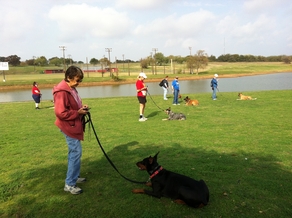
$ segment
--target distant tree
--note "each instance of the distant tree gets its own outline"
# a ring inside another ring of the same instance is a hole
[[[32,66],[34,65],[34,59],[29,59],[25,61],[27,65]]]
[[[6,58],[5,57],[1,57],[0,55],[0,62],[5,62]]]
[[[39,56],[36,60],[35,58],[35,65],[44,66],[48,65],[48,61],[47,61],[46,57],[42,56],[40,58]]]
[[[109,66],[110,65],[110,61],[106,58],[104,58],[106,57],[102,58],[98,61],[105,66]]]
[[[283,55],[282,57],[282,61],[286,64],[291,64],[291,57],[289,56]]]
[[[99,60],[95,58],[92,58],[89,63],[93,65],[95,65],[99,63]]]
[[[141,59],[140,64],[142,69],[148,69],[149,63],[149,59],[147,58],[145,59]]]
[[[20,60],[21,58],[16,55],[10,55],[12,56],[8,56],[5,61],[5,62],[9,62],[10,65],[15,66],[19,66],[20,64]]]
[[[216,57],[213,55],[212,55],[208,57],[208,60],[211,62],[215,62],[216,61]]]
[[[208,57],[204,50],[198,50],[196,54],[193,56],[189,56],[187,60],[187,65],[189,69],[190,67],[190,72],[193,73],[193,69],[196,69],[196,73],[198,76],[198,72],[200,68],[204,68],[203,69],[208,65]]]
[[[49,63],[52,65],[57,66],[61,66],[62,64],[62,60],[61,59],[57,57],[52,57],[54,58],[49,59]]]
[[[160,52],[159,52],[155,54],[154,57],[155,60],[157,64],[161,66],[164,62],[165,64],[165,59],[164,55]]]

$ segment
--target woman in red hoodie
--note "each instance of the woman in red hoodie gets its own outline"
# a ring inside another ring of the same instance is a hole
[[[76,89],[76,88],[82,81],[84,75],[81,69],[75,66],[70,66],[65,73],[65,78],[58,85],[53,88],[53,92],[56,118],[55,124],[61,131],[65,136],[68,147],[68,166],[64,190],[69,192],[72,194],[78,194],[82,193],[82,189],[76,186],[76,183],[81,183],[87,180],[79,177],[80,173],[81,158],[82,154],[81,140],[83,140],[84,135],[84,131],[82,123],[82,119],[85,114],[87,114],[88,110],[89,109],[87,105],[82,105],[82,101]]]

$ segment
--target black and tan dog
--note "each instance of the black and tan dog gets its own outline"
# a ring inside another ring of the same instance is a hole
[[[199,208],[207,205],[209,201],[209,191],[207,186],[203,180],[198,181],[186,176],[173,172],[167,170],[158,164],[157,159],[158,153],[153,157],[148,157],[139,162],[136,163],[140,170],[145,170],[150,174],[150,182],[145,185],[152,187],[152,190],[140,189],[133,189],[132,192],[135,193],[144,193],[151,196],[159,198],[166,197],[172,199],[179,204],[187,204],[187,205],[195,208]]]
[[[238,95],[239,99],[236,100],[255,100],[258,98],[253,98],[250,96],[246,96],[241,93],[238,93]]]
[[[165,110],[164,111],[168,116],[168,118],[164,119],[161,120],[186,120],[186,116],[182,113],[175,113],[172,111],[171,110],[170,106],[169,108],[168,108]]]
[[[199,105],[199,101],[198,100],[194,100],[190,99],[188,96],[184,98],[185,104],[185,105],[189,106],[190,105],[195,106]]]

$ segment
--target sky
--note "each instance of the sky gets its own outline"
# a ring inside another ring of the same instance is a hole
[[[93,58],[100,59],[104,57],[110,58],[113,63],[115,59],[122,60],[130,59],[135,61],[160,51],[165,56],[171,55],[184,57],[190,54],[194,55],[199,50],[203,50],[209,55],[219,56],[226,54],[253,55],[257,56],[292,55],[292,0],[204,0],[200,1],[192,0],[66,0],[0,0],[0,57],[5,57],[16,54],[23,61],[37,57],[44,56],[48,59],[55,57],[62,57],[71,58],[75,61],[89,62]],[[60,46],[64,46],[64,53]]]

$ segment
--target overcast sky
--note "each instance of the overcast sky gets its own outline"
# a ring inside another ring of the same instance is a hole
[[[154,48],[166,56],[173,55],[186,56],[199,50],[203,50],[209,55],[219,56],[223,54],[246,54],[267,56],[284,54],[292,56],[292,0],[286,0],[157,0],[40,0],[0,0],[0,56],[18,55],[22,61],[35,57],[44,56],[48,59],[52,57],[62,57],[63,53],[59,46],[66,46],[65,54],[66,58],[70,57],[74,60],[86,62],[86,59],[108,57],[105,48],[112,48],[110,55],[112,61],[116,58],[120,60],[126,59],[137,60],[149,56]]]

